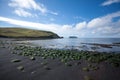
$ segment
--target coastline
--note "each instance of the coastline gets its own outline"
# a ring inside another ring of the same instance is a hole
[[[1,72],[0,73],[0,80],[17,80],[15,79],[22,80],[119,80],[120,78],[119,73],[120,75],[120,67],[115,67],[107,62],[106,61],[102,61],[99,63],[94,63],[87,61],[89,60],[82,59],[67,61],[68,65],[65,64],[67,63],[61,62],[62,61],[58,58],[52,59],[48,57],[49,58],[45,58],[40,56],[35,56],[35,61],[34,58],[30,59],[31,56],[23,55],[18,55],[19,51],[16,53],[12,53],[14,49],[13,48],[18,45],[13,41],[17,39],[6,38],[1,39],[0,37],[0,39],[3,43],[3,46],[0,47],[0,67]],[[19,59],[21,61],[19,62],[10,62],[15,59]],[[23,66],[25,68],[22,70],[18,69],[19,66]],[[94,70],[93,70],[92,66],[96,66]],[[32,50],[31,48],[29,49],[28,47],[28,50]],[[7,42],[9,43],[6,43]]]

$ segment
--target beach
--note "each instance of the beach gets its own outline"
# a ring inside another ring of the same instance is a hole
[[[1,42],[4,42],[2,46],[0,48],[0,80],[35,80],[120,80],[120,75],[119,77],[120,71],[120,66],[116,67],[112,65],[105,61],[103,61],[99,63],[92,63],[88,61],[83,59],[70,61],[69,62],[68,61],[69,65],[67,65],[64,63],[59,60],[61,59],[55,58],[56,59],[47,58],[43,58],[39,56],[35,56],[35,60],[33,57],[31,60],[30,56],[25,56],[11,53],[13,52],[12,46],[16,45],[18,44],[14,43],[15,39],[4,38],[0,38]],[[96,68],[94,69],[90,66],[96,66]],[[16,59],[21,60],[19,61],[12,61]],[[4,43],[7,42],[9,43]]]

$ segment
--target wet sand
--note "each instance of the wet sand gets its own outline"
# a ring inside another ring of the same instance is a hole
[[[12,50],[8,48],[7,49],[8,45],[5,45],[6,48],[2,47],[0,47],[0,80],[116,80],[120,80],[120,67],[115,67],[111,65],[108,63],[104,62],[97,64],[95,64],[96,65],[99,66],[99,69],[97,70],[84,71],[81,69],[87,66],[88,66],[89,62],[86,61],[81,59],[81,60],[76,61],[72,61],[70,62],[71,66],[67,66],[58,59],[54,59],[54,60],[47,58],[49,59],[44,59],[40,57],[36,57],[36,59],[34,60],[30,60],[28,56],[21,56],[19,55],[10,53],[12,52]],[[22,61],[19,62],[12,62],[10,61],[14,59],[18,59]],[[24,66],[24,70],[20,70],[16,68],[20,66]],[[77,63],[80,62],[80,64]],[[3,40],[5,39],[0,39]],[[45,63],[47,64],[42,64]],[[94,65],[92,62],[91,64],[93,64]],[[89,76],[89,79],[88,78]]]

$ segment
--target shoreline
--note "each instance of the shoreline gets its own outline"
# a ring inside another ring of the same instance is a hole
[[[101,55],[95,52],[90,55],[89,56],[89,52],[83,52],[82,56],[81,54],[81,60],[80,57],[77,58],[78,55],[77,52],[59,50],[55,50],[49,49],[51,50],[46,49],[42,49],[37,47],[34,48],[22,46],[21,47],[19,46],[10,39],[10,41],[9,39],[4,42],[5,39],[0,39],[2,41],[3,41],[3,46],[0,47],[0,69],[1,70],[0,75],[0,80],[17,80],[15,79],[22,80],[119,80],[120,78],[119,73],[120,75],[120,67],[118,62],[116,61],[115,60],[115,64],[109,64],[106,60],[100,59],[100,63],[99,60],[97,60]],[[97,62],[91,62],[92,59],[89,58],[94,57],[93,61],[94,60],[99,62],[95,63]],[[110,55],[110,56],[116,57],[118,57],[114,55]],[[70,53],[68,52],[73,52],[68,55],[65,54]],[[104,56],[100,58],[106,57],[108,55]],[[72,58],[77,60],[71,60]],[[21,52],[22,52],[22,54],[18,54]],[[71,59],[67,61],[64,60]],[[59,55],[58,57],[58,53],[60,53]],[[92,56],[95,55],[96,57]],[[111,59],[107,57],[109,59],[111,60],[112,58]],[[75,55],[72,54],[75,53]],[[65,58],[61,58],[64,57],[66,57]],[[8,40],[8,43],[5,42],[7,42]],[[119,57],[118,60],[119,62]],[[2,44],[2,42],[0,43]],[[22,45],[24,45],[23,43]],[[62,55],[63,53],[64,55]],[[38,52],[39,51],[41,52]],[[115,66],[117,67],[114,67]],[[67,57],[67,59],[66,58]]]

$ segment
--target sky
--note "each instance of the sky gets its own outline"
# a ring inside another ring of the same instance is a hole
[[[31,29],[40,30],[51,31],[58,34],[60,36],[67,37],[72,36],[76,36],[82,38],[112,38],[110,37],[120,38],[120,0],[0,0],[0,27],[12,27],[27,28]]]

